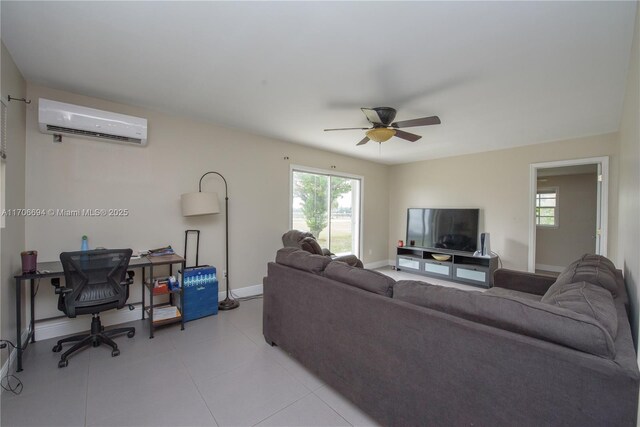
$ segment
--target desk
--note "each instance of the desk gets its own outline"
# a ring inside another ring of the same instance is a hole
[[[47,262],[37,263],[37,273],[21,274],[15,275],[16,307],[16,339],[17,361],[17,372],[22,371],[22,354],[30,342],[35,342],[35,299],[34,284],[37,279],[60,277],[64,277],[64,271],[60,261]],[[180,261],[185,262],[182,258],[176,255],[171,256],[145,257],[131,259],[129,263],[128,270],[135,269],[142,269],[142,318],[144,321],[144,316],[145,268],[162,265],[169,265]],[[24,348],[22,341],[21,323],[22,307],[22,283],[26,281],[30,281],[30,311],[29,332],[26,338]],[[182,323],[182,329],[184,329],[184,323]]]

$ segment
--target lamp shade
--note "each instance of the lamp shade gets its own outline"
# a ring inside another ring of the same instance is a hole
[[[185,193],[181,195],[182,212],[183,216],[191,216],[211,214],[216,214],[220,212],[219,202],[217,193],[205,192],[194,192],[190,193]]]

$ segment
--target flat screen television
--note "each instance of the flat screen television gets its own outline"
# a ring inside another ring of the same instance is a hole
[[[477,250],[479,215],[479,209],[447,209],[425,208],[409,208],[407,215],[407,246],[413,241],[417,247],[473,252]]]

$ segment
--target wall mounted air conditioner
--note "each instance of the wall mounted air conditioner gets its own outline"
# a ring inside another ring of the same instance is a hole
[[[147,123],[146,119],[70,104],[39,98],[39,128],[41,132],[56,135],[64,135],[89,138],[112,142],[141,146],[147,146]]]

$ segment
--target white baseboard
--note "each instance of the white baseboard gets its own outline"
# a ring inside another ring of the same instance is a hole
[[[35,332],[37,341],[88,331],[90,323],[87,316],[82,316],[75,318],[62,318],[43,321],[36,321]],[[104,326],[110,326],[137,320],[141,319],[141,303],[133,303],[134,310],[129,310],[126,305],[123,309],[107,311],[101,314],[101,320]]]
[[[565,267],[552,265],[542,264],[540,264],[536,263],[535,266],[536,270],[541,270],[553,272],[560,272],[564,271]]]
[[[364,263],[364,268],[369,269],[374,269],[384,267],[391,265],[396,265],[394,264],[396,263],[391,260],[380,260],[382,261],[377,261],[365,264]]]
[[[255,296],[263,294],[263,284],[249,286],[236,289],[231,288],[231,293],[234,297],[239,298],[243,298]],[[219,301],[225,300],[226,296],[226,292],[219,292]]]
[[[36,338],[38,341],[82,332],[88,330],[88,324],[85,316],[73,319],[65,318],[54,319],[45,321],[37,321],[35,327]],[[133,303],[134,310],[130,310],[126,307],[120,310],[112,310],[101,314],[101,321],[106,326],[110,326],[137,320],[141,319],[141,303]],[[261,284],[231,290],[233,295],[238,298],[242,298],[260,295],[263,293],[263,285]],[[226,298],[226,292],[219,292],[219,302]]]

